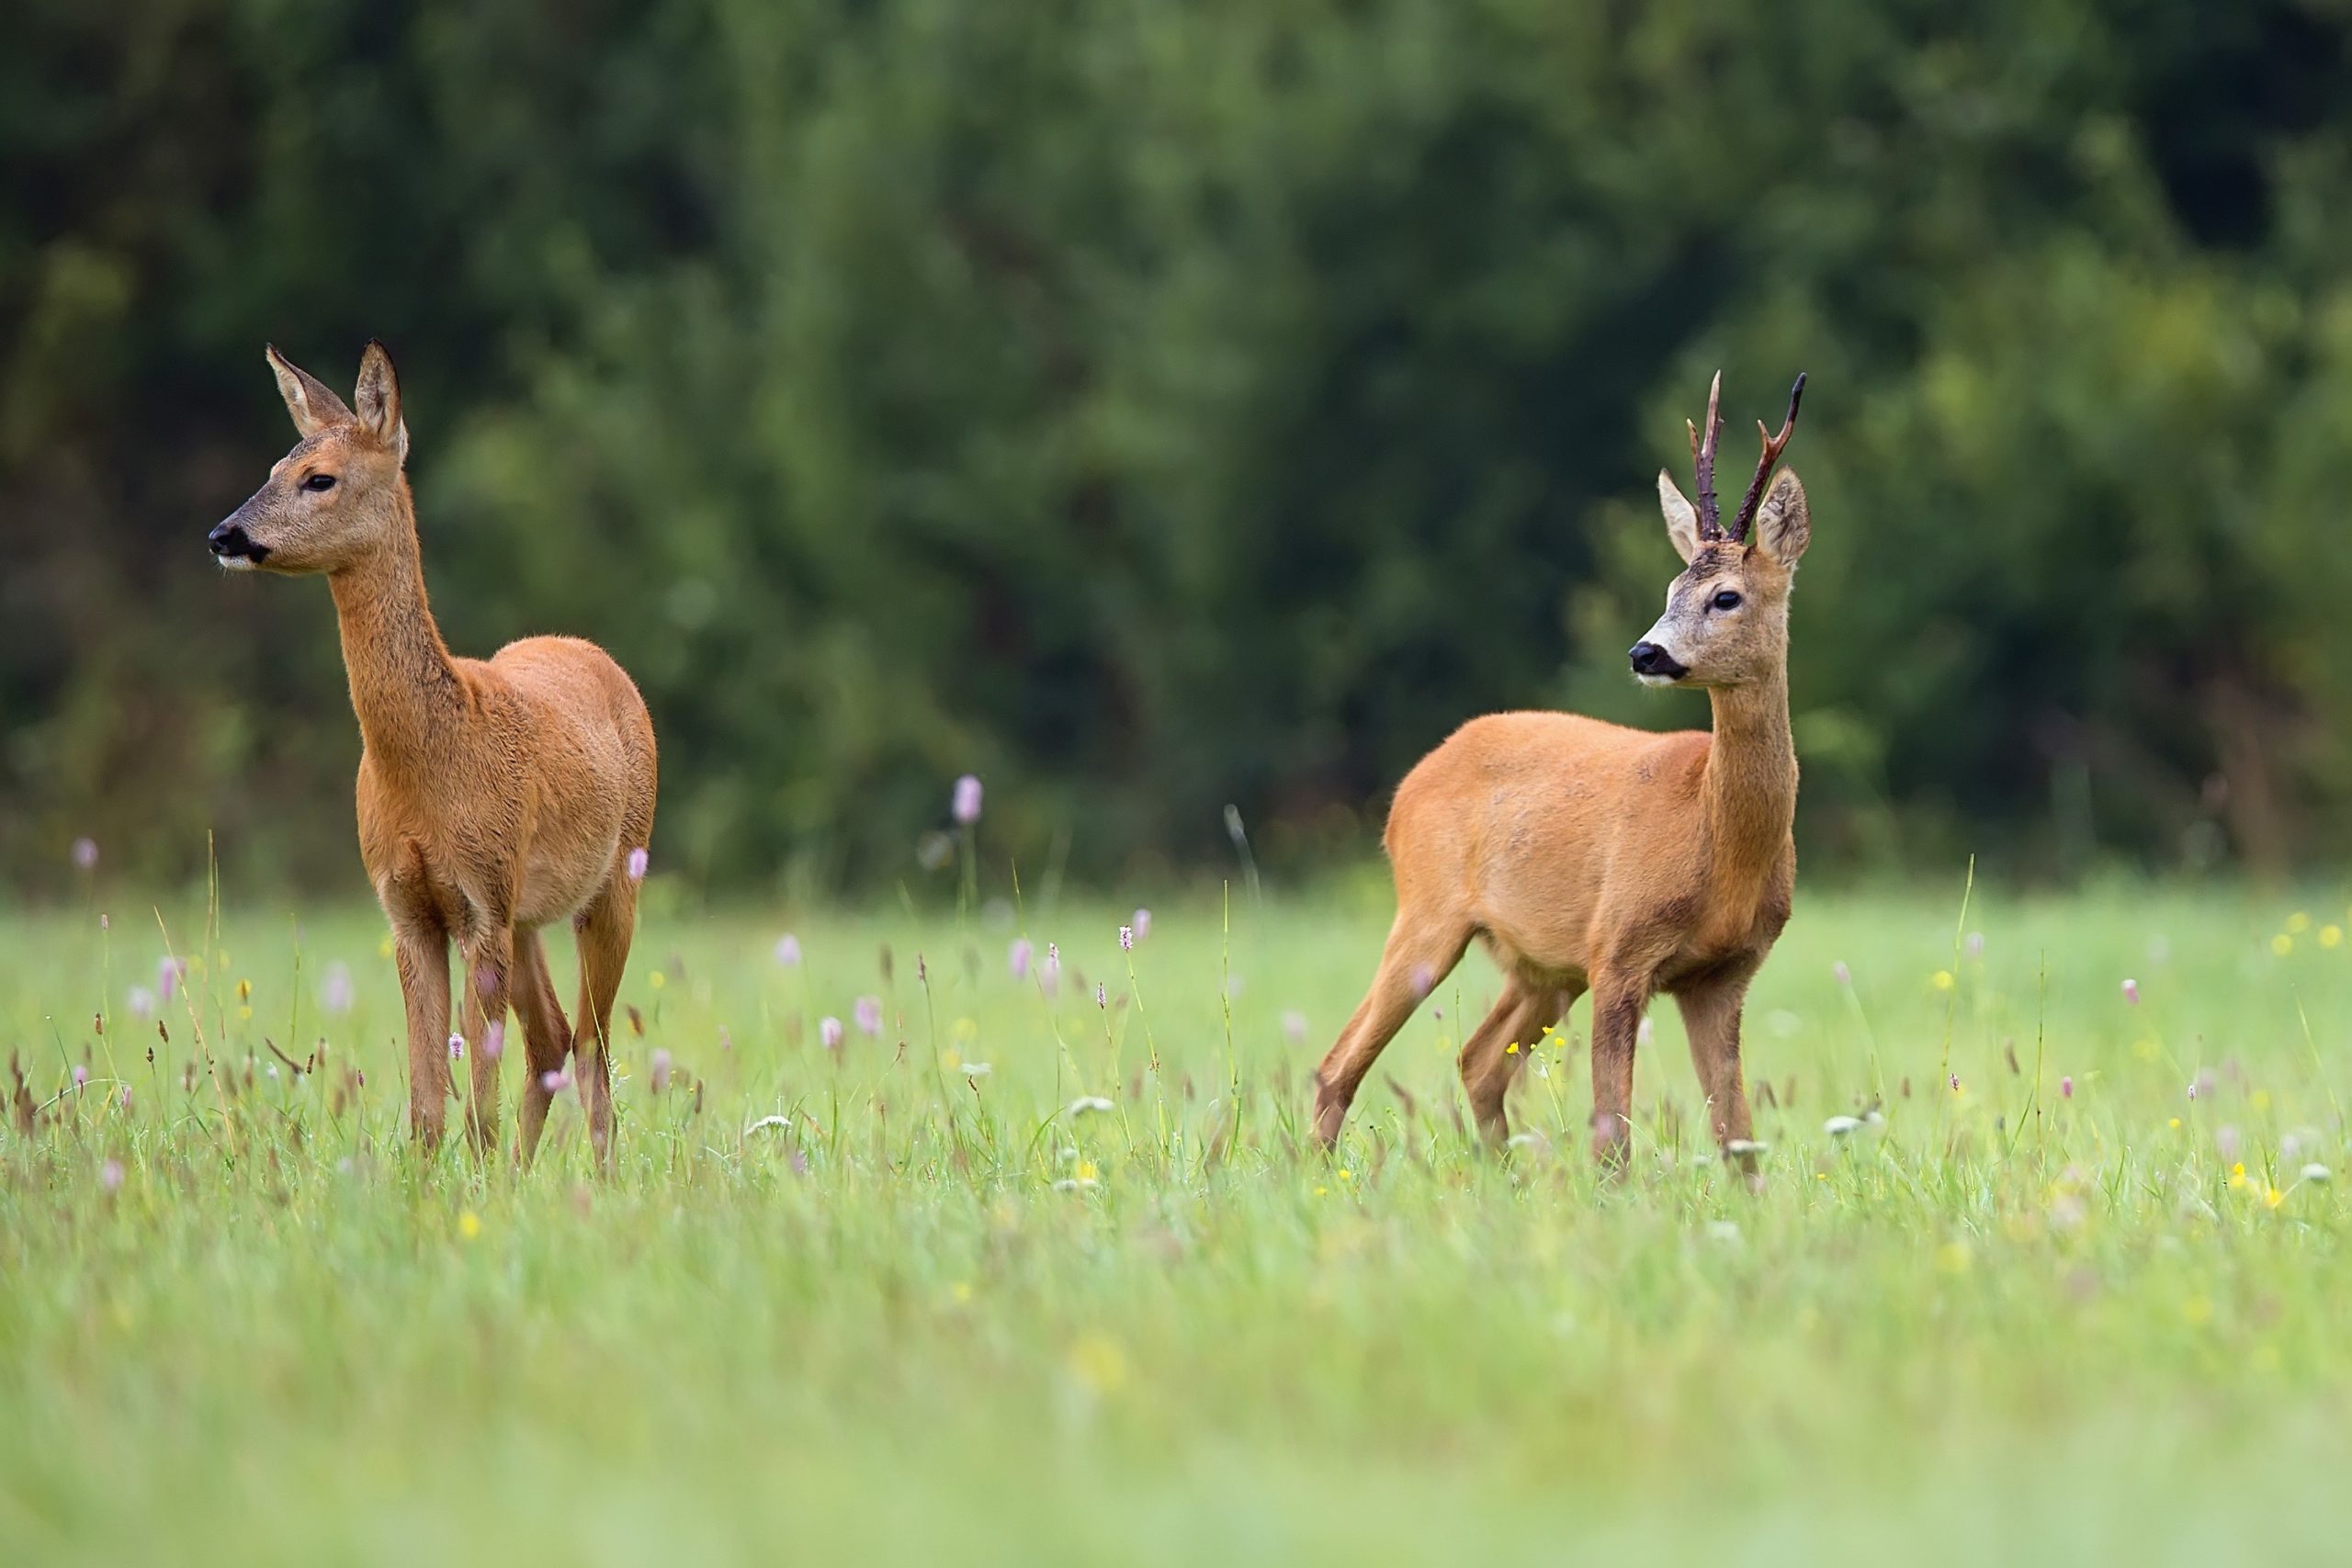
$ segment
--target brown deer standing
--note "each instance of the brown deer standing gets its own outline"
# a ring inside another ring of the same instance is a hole
[[[267,357],[300,438],[257,492],[208,536],[222,567],[328,577],[363,750],[356,783],[361,857],[392,929],[408,1027],[412,1132],[429,1147],[439,1145],[451,1090],[449,944],[456,943],[466,975],[458,1032],[471,1048],[471,1137],[483,1151],[496,1144],[499,1051],[510,999],[522,1022],[526,1063],[519,1156],[531,1159],[569,1054],[600,1166],[612,1156],[607,1024],[633,936],[641,852],[649,845],[656,795],[656,743],[647,709],[630,678],[596,645],[570,637],[535,637],[510,643],[487,662],[451,656],[428,609],[405,459],[409,446],[394,367],[379,343],[364,354],[353,406],[269,346]],[[575,1026],[566,1026],[537,928],[569,917],[576,932],[581,976]]]
[[[1798,377],[1780,434],[1764,432],[1762,457],[1731,529],[1722,528],[1713,484],[1721,374],[1711,389],[1705,434],[1690,428],[1699,501],[1695,509],[1663,470],[1657,482],[1668,536],[1687,567],[1668,586],[1665,614],[1629,654],[1644,684],[1700,686],[1712,699],[1713,732],[1644,733],[1559,712],[1508,713],[1473,719],[1417,765],[1399,785],[1385,833],[1399,905],[1373,987],[1318,1068],[1316,1134],[1329,1147],[1369,1067],[1420,1000],[1457,964],[1473,937],[1483,941],[1506,975],[1500,999],[1460,1050],[1459,1070],[1482,1133],[1495,1145],[1506,1140],[1505,1094],[1526,1049],[1587,990],[1592,991],[1593,1147],[1605,1165],[1622,1165],[1629,1138],[1633,1063],[1640,1020],[1655,993],[1677,998],[1717,1143],[1753,1169],[1738,1032],[1744,992],[1790,916],[1795,863],[1792,825],[1798,779],[1787,701],[1788,610],[1794,570],[1810,537],[1806,496],[1793,470],[1767,485],[1792,430],[1805,378]]]

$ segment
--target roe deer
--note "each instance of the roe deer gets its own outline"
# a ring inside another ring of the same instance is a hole
[[[471,1050],[470,1134],[483,1152],[496,1145],[499,1058],[510,998],[522,1024],[526,1066],[519,1157],[532,1158],[568,1054],[572,1060],[597,1164],[611,1161],[608,1021],[629,949],[656,795],[656,744],[646,705],[627,673],[596,645],[570,637],[535,637],[510,643],[487,662],[451,656],[428,609],[405,459],[409,446],[394,367],[380,344],[370,342],[362,359],[353,407],[270,346],[266,353],[300,438],[259,490],[207,539],[222,567],[328,577],[362,746],[356,802],[362,860],[391,926],[408,1027],[411,1130],[428,1148],[439,1145],[451,1083],[449,944],[465,965],[459,1032]],[[568,1027],[552,984],[537,928],[569,917],[576,932],[581,976],[575,1022]]]
[[[1668,534],[1687,568],[1668,584],[1665,614],[1629,654],[1643,684],[1703,687],[1713,702],[1713,732],[1649,733],[1562,713],[1512,712],[1471,720],[1417,765],[1398,786],[1385,832],[1398,908],[1372,987],[1317,1070],[1316,1135],[1332,1145],[1363,1076],[1419,1001],[1480,938],[1506,974],[1500,999],[1460,1050],[1459,1070],[1482,1134],[1494,1145],[1506,1141],[1505,1093],[1526,1050],[1589,989],[1592,992],[1593,1148],[1606,1166],[1623,1165],[1629,1139],[1633,1057],[1648,999],[1663,991],[1679,1001],[1715,1138],[1752,1175],[1751,1127],[1740,1062],[1739,1022],[1745,989],[1789,918],[1795,865],[1792,823],[1798,780],[1786,695],[1788,611],[1794,570],[1810,536],[1806,496],[1792,469],[1767,485],[1792,430],[1805,379],[1797,378],[1780,434],[1764,432],[1762,457],[1731,529],[1722,527],[1713,486],[1721,373],[1710,391],[1705,434],[1690,431],[1699,496],[1695,509],[1663,470],[1657,482]]]

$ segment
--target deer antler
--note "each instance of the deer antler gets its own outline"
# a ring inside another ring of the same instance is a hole
[[[1762,450],[1757,468],[1728,536],[1735,541],[1746,540],[1770,479],[1792,434],[1807,377],[1800,372],[1793,383],[1783,424],[1777,434],[1769,434],[1760,420],[1758,423]],[[1712,475],[1702,472],[1701,481],[1703,488]]]
[[[1719,368],[1711,385],[1705,434],[1703,439],[1698,427],[1686,420],[1695,468],[1699,536],[1705,540],[1719,540],[1726,537],[1720,522],[1719,503],[1713,487],[1713,469],[1721,422],[1718,413],[1722,376]]]

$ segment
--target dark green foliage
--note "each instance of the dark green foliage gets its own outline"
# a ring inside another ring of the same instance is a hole
[[[1703,723],[1700,704],[1631,691],[1622,663],[1674,567],[1648,491],[1722,364],[1733,468],[1798,367],[1815,378],[1792,459],[1815,498],[1792,663],[1811,863],[1942,861],[1968,848],[2029,874],[2339,852],[2352,778],[2339,512],[2352,484],[2346,25],[2333,8],[1998,0],[1968,8],[1812,0],[1775,7],[1457,0],[1270,6],[662,0],[648,6],[18,0],[0,30],[0,862],[50,881],[77,831],[153,872],[185,872],[213,827],[234,862],[320,883],[347,878],[353,730],[319,585],[216,579],[199,543],[289,439],[258,350],[268,338],[338,385],[376,334],[401,362],[429,573],[452,644],[477,654],[525,631],[571,629],[605,641],[644,684],[665,745],[661,859],[724,885],[915,883],[914,846],[967,769],[990,784],[984,846],[1040,875],[1064,839],[1078,874],[1224,861],[1223,804],[1237,801],[1277,863],[1365,851],[1393,780],[1461,718],[1498,706],[1564,704],[1647,725]]]

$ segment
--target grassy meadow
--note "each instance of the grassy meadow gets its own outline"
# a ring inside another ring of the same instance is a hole
[[[400,997],[373,909],[289,910],[98,895],[85,908],[0,916],[0,1041],[22,1069],[0,1145],[0,1538],[18,1562],[1264,1562],[1650,1560],[2334,1560],[2352,1515],[2352,1289],[2340,1097],[2352,1092],[2352,952],[2342,897],[2123,889],[2064,900],[1810,895],[1753,992],[1746,1034],[1767,1181],[1754,1195],[1708,1157],[1678,1019],[1662,1004],[1638,1064],[1635,1161],[1623,1182],[1601,1183],[1583,1156],[1585,1015],[1529,1050],[1508,1159],[1482,1156],[1462,1130],[1452,1055],[1497,986],[1476,952],[1409,1024],[1369,1081],[1338,1159],[1300,1152],[1309,1072],[1367,980],[1388,910],[1370,881],[1306,900],[1169,903],[1125,953],[1126,904],[930,915],[693,910],[657,874],[621,999],[618,1170],[595,1180],[569,1094],[537,1169],[405,1143]]]

